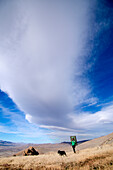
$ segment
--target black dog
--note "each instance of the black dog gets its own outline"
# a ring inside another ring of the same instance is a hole
[[[64,155],[67,156],[65,151],[62,151],[58,150],[58,154],[62,156]]]

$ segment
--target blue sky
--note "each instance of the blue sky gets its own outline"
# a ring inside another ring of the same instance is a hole
[[[111,133],[113,128],[113,67],[113,37],[112,33],[113,27],[113,2],[109,0],[92,1],[88,0],[84,1],[80,0],[67,0],[53,1],[49,0],[39,1],[34,0],[30,1],[0,0],[0,86],[0,139],[16,142],[50,143],[69,141],[69,136],[76,135],[78,140],[90,139]]]

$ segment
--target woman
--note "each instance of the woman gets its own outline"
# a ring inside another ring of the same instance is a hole
[[[74,153],[76,153],[75,149],[76,143],[76,142],[72,136],[72,141],[71,142]]]

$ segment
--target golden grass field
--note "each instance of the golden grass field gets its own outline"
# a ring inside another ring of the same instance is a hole
[[[28,156],[4,157],[0,158],[0,170],[4,169],[14,170],[12,169],[19,170],[23,169],[28,170],[69,170],[86,170],[97,169],[112,170],[113,168],[113,132],[111,136],[111,133],[108,137],[108,138],[103,137],[95,139],[91,141],[86,142],[83,144],[78,145],[76,149],[77,150],[76,154],[73,153],[70,145],[68,146],[66,151],[67,155],[67,157],[58,155],[56,151],[47,152],[43,154],[41,154],[37,156]],[[94,141],[95,143],[99,143],[99,145],[92,147],[90,146],[94,145]],[[83,146],[87,148],[82,149],[80,149],[84,147]]]

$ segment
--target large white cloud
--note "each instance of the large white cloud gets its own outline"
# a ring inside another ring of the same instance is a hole
[[[94,4],[88,0],[84,1],[80,0],[63,1],[50,1],[52,0],[44,1],[20,1],[18,2],[13,0],[2,3],[0,13],[0,35],[1,39],[0,44],[0,85],[2,90],[7,92],[22,111],[26,114],[26,118],[30,121],[44,126],[57,126],[71,128],[71,124],[72,120],[68,118],[74,110],[74,106],[75,106],[81,103],[85,100],[90,103],[88,99],[91,93],[90,86],[87,79],[82,74],[89,68],[85,64],[88,53],[90,49],[86,46],[89,38],[88,34],[90,30],[90,11]],[[95,103],[96,99],[92,96],[91,100]]]

